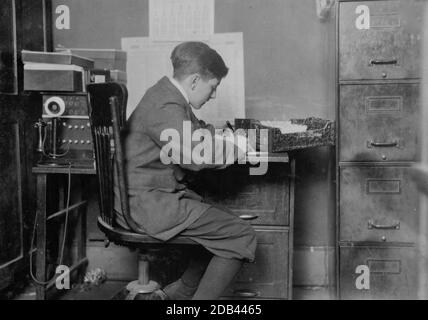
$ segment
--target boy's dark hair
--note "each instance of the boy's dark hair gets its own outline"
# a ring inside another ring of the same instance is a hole
[[[221,56],[214,50],[204,43],[200,42],[184,42],[175,47],[171,55],[171,59],[174,70],[174,78],[181,79],[185,76],[195,73],[199,73],[205,80],[208,79],[216,78],[220,80],[226,76],[228,72],[228,70]]]

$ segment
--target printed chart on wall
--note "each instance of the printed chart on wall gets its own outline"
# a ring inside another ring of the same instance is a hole
[[[223,123],[227,120],[231,120],[245,117],[245,97],[244,74],[243,33],[220,33],[211,35],[202,40],[219,53],[224,59],[226,64],[229,68],[229,73],[225,79],[224,78],[218,88],[216,98],[207,102],[200,110],[194,110],[195,114],[198,118],[215,125]],[[127,111],[128,118],[141,99],[147,89],[154,85],[158,80],[164,76],[172,76],[172,68],[170,59],[170,55],[174,47],[180,43],[180,41],[156,41],[148,37],[140,37],[136,38],[122,38],[122,50],[127,51],[127,84],[129,93]]]
[[[158,40],[189,40],[211,35],[214,33],[214,0],[149,0],[149,34],[150,38]]]

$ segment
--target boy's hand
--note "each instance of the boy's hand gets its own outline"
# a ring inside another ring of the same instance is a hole
[[[224,128],[223,131],[223,136],[228,137],[233,137],[234,135],[234,131],[232,131],[232,130],[228,128]]]
[[[241,129],[236,129],[238,130],[234,131],[235,136],[237,135],[246,137],[247,135],[246,131],[244,130],[246,129],[239,128]]]

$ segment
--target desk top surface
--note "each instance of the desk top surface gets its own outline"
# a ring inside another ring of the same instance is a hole
[[[96,168],[85,168],[71,167],[71,169],[67,166],[41,165],[43,166],[34,166],[31,171],[36,174],[66,174],[70,173],[73,174],[92,175],[96,175]],[[246,162],[252,164],[256,164],[260,162],[279,163],[289,163],[289,157],[287,153],[255,153],[253,154],[247,154]]]
[[[45,166],[35,166],[32,168],[32,172],[38,174],[69,174],[69,173],[73,174],[94,175],[96,174],[96,169],[94,168],[81,168],[73,167],[69,168],[68,166],[51,166],[47,165]]]
[[[288,163],[289,161],[289,157],[287,153],[264,153],[256,152],[254,153],[247,153],[246,159],[247,163],[269,162],[269,163],[273,162],[280,163]]]

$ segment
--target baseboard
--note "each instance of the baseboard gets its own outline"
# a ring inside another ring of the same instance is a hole
[[[329,246],[300,246],[294,248],[293,284],[295,287],[334,287],[335,283],[335,247]]]

